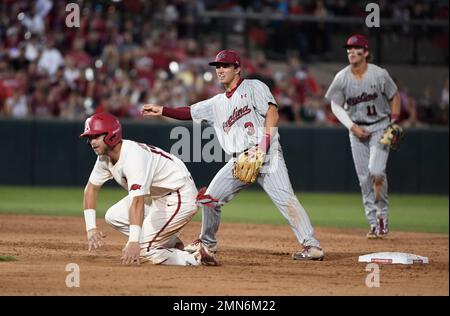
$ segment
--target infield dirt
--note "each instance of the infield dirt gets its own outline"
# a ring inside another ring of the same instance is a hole
[[[292,295],[449,295],[449,236],[445,234],[432,234],[394,231],[384,240],[366,240],[365,230],[359,229],[316,228],[316,236],[321,242],[326,254],[325,260],[321,262],[299,262],[291,259],[292,252],[299,250],[293,234],[288,225],[255,225],[222,223],[218,234],[219,246],[218,256],[221,267],[184,267],[143,264],[139,266],[122,266],[119,259],[126,237],[115,231],[102,220],[98,220],[98,225],[107,235],[105,247],[93,252],[87,252],[83,217],[67,217],[0,215],[0,255],[16,257],[17,261],[0,262],[0,295],[149,295],[168,296],[179,295],[198,296],[253,295],[257,296]],[[359,255],[384,251],[395,251],[412,253],[429,257],[430,265],[380,265],[380,288],[368,288],[365,282],[369,272],[365,271],[366,264],[357,262]],[[65,281],[69,272],[64,270],[68,263],[77,263],[80,268],[80,288],[67,288]],[[183,231],[181,238],[186,244],[197,238],[200,228],[200,222],[190,222]]]

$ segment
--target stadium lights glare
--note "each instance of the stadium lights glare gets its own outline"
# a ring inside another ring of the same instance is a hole
[[[102,60],[98,59],[95,61],[95,66],[96,68],[100,68],[104,65],[103,64]]]
[[[94,72],[92,68],[87,68],[85,72],[85,76],[87,81],[92,81],[94,78]]]
[[[172,61],[171,63],[170,61],[169,68],[173,75],[174,74],[175,74],[179,72],[179,65],[176,61]]]
[[[85,109],[87,114],[89,115],[93,114],[94,110],[93,109],[93,102],[92,98],[89,98],[89,97],[85,99],[83,105]]]

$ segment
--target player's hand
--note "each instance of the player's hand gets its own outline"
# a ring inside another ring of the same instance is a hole
[[[140,264],[139,255],[140,257],[140,246],[139,242],[128,242],[126,246],[124,248],[123,247],[121,261],[122,259],[122,264],[134,264],[132,263]]]
[[[357,137],[361,140],[366,140],[370,138],[371,134],[361,127],[355,124],[351,127],[351,132]]]
[[[162,106],[155,104],[145,104],[142,109],[141,112],[144,117],[147,116],[161,116],[162,114],[163,106]]]
[[[88,246],[88,251],[99,248],[105,244],[104,240],[103,239],[107,236],[102,232],[97,230],[97,228],[93,228],[87,232]]]
[[[256,146],[254,146],[248,149],[248,159],[250,160],[254,160],[256,159],[258,147]]]

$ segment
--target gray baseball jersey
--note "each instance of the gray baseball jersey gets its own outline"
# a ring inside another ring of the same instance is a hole
[[[264,126],[266,114],[271,104],[277,104],[267,85],[258,80],[246,80],[242,81],[231,95],[223,93],[204,101],[191,105],[191,114],[193,119],[198,122],[204,120],[214,127],[222,148],[229,154],[242,152],[253,145],[259,144],[265,132]],[[320,246],[319,242],[313,236],[314,232],[308,215],[294,194],[289,178],[279,142],[279,136],[278,131],[272,138],[269,153],[266,158],[266,163],[274,165],[266,172],[261,172],[257,180],[289,223],[300,244],[306,246]],[[208,187],[206,193],[217,199],[219,203],[216,207],[203,207],[202,226],[200,238],[207,246],[216,247],[216,235],[220,222],[221,206],[231,200],[237,193],[248,185],[235,178],[232,172],[235,158],[232,158],[216,175]]]
[[[242,81],[234,92],[230,98],[225,93],[219,94],[209,99],[191,105],[191,114],[194,121],[198,122],[205,121],[214,127],[219,141],[222,147],[227,154],[239,153],[250,147],[259,143],[265,132],[264,128],[265,114],[269,107],[269,103],[276,105],[276,102],[268,87],[262,82],[258,80],[251,80],[247,79]],[[272,143],[277,142],[279,138],[279,133],[272,137]]]
[[[368,68],[361,81],[357,80],[351,71],[351,64],[337,73],[325,96],[330,101],[332,101],[339,105],[344,107],[352,121],[358,124],[359,123],[371,124],[382,120],[390,116],[390,109],[389,102],[398,90],[396,85],[386,70],[373,64],[368,64]]]

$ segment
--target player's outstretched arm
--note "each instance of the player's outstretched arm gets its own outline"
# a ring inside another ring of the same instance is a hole
[[[145,104],[143,107],[141,112],[144,117],[149,116],[162,116],[163,108],[163,106],[155,104]]]
[[[103,233],[97,229],[96,224],[96,204],[98,193],[101,187],[88,182],[85,188],[84,193],[83,206],[84,204],[84,214],[87,234],[88,246],[88,250],[96,249],[104,245],[105,243],[103,239],[106,237]]]
[[[180,120],[192,120],[191,111],[190,107],[186,106],[186,107],[173,108],[169,106],[162,106],[154,104],[145,104],[141,112],[144,117],[159,116],[163,116]]]

